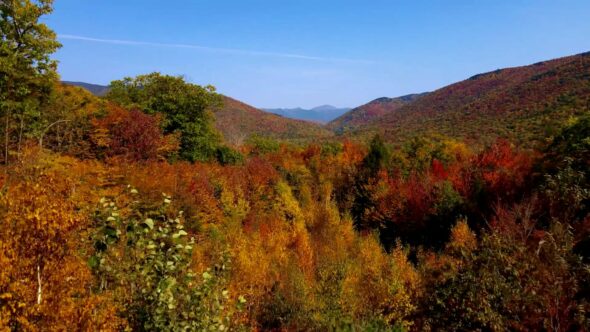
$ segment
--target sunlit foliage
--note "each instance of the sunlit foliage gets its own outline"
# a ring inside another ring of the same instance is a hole
[[[36,20],[51,9],[51,1],[1,1],[2,61],[19,66],[0,68],[0,100],[5,122],[5,158],[0,170],[0,331],[191,331],[195,330],[312,331],[581,331],[590,330],[590,227],[589,120],[586,114],[563,122],[543,121],[534,125],[530,136],[538,136],[539,124],[553,124],[540,147],[515,144],[520,140],[495,132],[477,145],[458,139],[469,130],[450,137],[418,131],[400,141],[391,140],[392,131],[363,142],[317,140],[307,145],[276,140],[296,127],[272,121],[274,135],[244,135],[238,130],[223,138],[214,130],[210,112],[221,98],[212,87],[199,87],[180,78],[155,73],[113,82],[107,99],[99,99],[81,89],[58,84],[52,78],[53,64],[47,56],[56,46],[53,33]],[[31,62],[5,57],[8,47],[20,44],[7,23],[22,23],[39,33],[40,41],[25,40],[38,57]],[[577,77],[552,92],[559,115],[584,113],[585,108],[575,109],[582,99],[564,96],[564,89],[583,78]],[[510,69],[508,76],[522,81],[538,97],[551,72],[530,78]],[[473,78],[478,92],[505,75],[500,72]],[[490,115],[500,99],[494,94],[485,97],[489,104],[474,104]],[[585,69],[588,60],[566,61],[566,72]],[[521,88],[512,86],[515,96],[523,96]],[[447,99],[452,107],[459,97]],[[539,106],[538,101],[530,100],[525,104]]]

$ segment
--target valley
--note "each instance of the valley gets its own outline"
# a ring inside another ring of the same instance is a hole
[[[590,52],[578,53],[586,35],[588,3],[487,2],[353,3],[322,1],[264,2],[107,2],[35,0],[0,0],[0,331],[590,331]],[[218,90],[214,84],[267,105],[320,105],[327,100],[354,107],[257,108]],[[499,63],[505,68],[477,74],[479,68],[494,68]],[[351,100],[365,100],[362,105],[349,105]],[[458,82],[443,87],[448,77]],[[397,90],[417,93],[397,96]],[[543,61],[530,60],[552,54]]]

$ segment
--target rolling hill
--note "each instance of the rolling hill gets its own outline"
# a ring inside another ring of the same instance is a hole
[[[347,121],[348,129],[354,131],[353,135],[365,136],[375,132],[381,132],[392,142],[402,142],[410,137],[421,136],[434,133],[464,139],[476,143],[488,143],[499,137],[504,137],[522,145],[542,143],[555,134],[568,118],[590,111],[590,52],[542,62],[526,66],[502,69],[473,76],[465,80],[434,91],[411,102],[397,107],[393,104],[380,114],[361,121]],[[330,128],[337,128],[342,119],[359,111],[355,110],[330,123]]]
[[[414,101],[427,94],[426,92],[421,94],[412,94],[394,98],[390,98],[384,97],[376,99],[368,103],[353,109],[328,123],[327,127],[338,133],[342,133],[355,128],[365,125],[389,112],[393,112],[405,105]]]
[[[97,96],[103,96],[108,92],[109,88],[108,86],[93,84],[82,82],[62,81],[63,84],[81,87],[84,88],[89,91],[93,94]]]
[[[223,135],[227,142],[235,145],[240,144],[246,139],[254,134],[258,135],[282,140],[297,141],[305,141],[322,138],[327,138],[333,136],[332,132],[316,123],[292,119],[263,111],[229,97],[223,96],[223,107],[213,112],[215,119],[215,126]],[[102,96],[108,92],[108,86],[104,86],[81,82],[73,82],[63,81],[64,84],[85,88],[95,95]]]
[[[214,112],[217,130],[221,131],[227,141],[232,144],[240,144],[251,135],[259,135],[278,139],[294,141],[305,141],[317,139],[326,138],[333,136],[332,132],[315,123],[287,118],[260,110],[237,100],[224,96],[224,104],[222,108]]]
[[[551,138],[569,118],[590,111],[590,52],[541,62],[526,66],[501,69],[473,76],[463,81],[450,85],[429,93],[413,94],[395,98],[379,98],[349,111],[323,126],[315,123],[287,118],[258,109],[228,97],[224,97],[225,106],[215,112],[216,125],[230,143],[237,144],[254,134],[285,140],[306,141],[331,137],[334,133],[349,137],[366,138],[377,132],[382,133],[390,142],[399,143],[417,136],[437,134],[466,140],[475,144],[487,144],[499,137],[507,138],[518,144],[540,144]],[[103,94],[108,87],[78,82],[63,82],[83,87],[96,94]],[[319,113],[335,111],[334,107],[329,106],[307,111]],[[282,113],[300,113],[305,110],[282,110]]]

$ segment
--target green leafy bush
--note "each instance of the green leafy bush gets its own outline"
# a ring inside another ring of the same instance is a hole
[[[115,292],[117,300],[121,302],[125,310],[122,314],[136,330],[178,331],[214,329],[220,332],[229,329],[234,308],[229,305],[229,292],[225,288],[230,260],[226,254],[216,266],[198,275],[191,269],[191,260],[195,239],[185,231],[183,212],[173,213],[170,207],[171,202],[170,197],[164,195],[162,204],[154,208],[142,206],[140,201],[134,201],[128,206],[120,210],[112,199],[101,199],[102,208],[96,213],[97,231],[95,235],[94,255],[90,257],[88,263],[95,273],[98,283],[98,290]],[[134,196],[138,195],[137,190],[131,189],[130,193]],[[240,297],[238,305],[243,304],[244,299]]]

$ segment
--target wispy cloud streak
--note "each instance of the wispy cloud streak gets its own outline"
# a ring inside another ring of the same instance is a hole
[[[312,56],[297,54],[259,51],[241,49],[212,47],[190,44],[164,43],[127,40],[97,38],[77,35],[65,34],[59,34],[57,38],[64,40],[75,40],[99,43],[134,46],[145,46],[161,48],[179,48],[190,49],[209,52],[255,56],[278,57],[313,61],[336,62],[362,63],[367,64],[374,63],[373,61],[356,59],[337,58]]]

